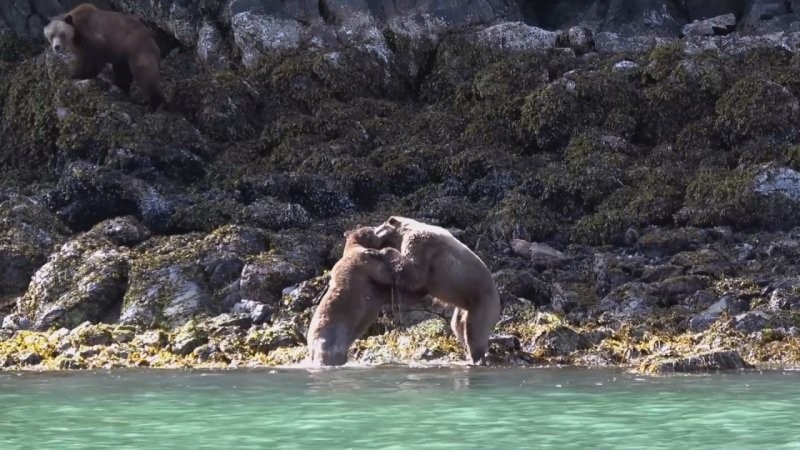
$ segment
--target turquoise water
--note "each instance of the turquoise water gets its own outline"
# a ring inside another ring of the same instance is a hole
[[[800,372],[742,372],[700,376],[643,377],[609,370],[570,369],[406,368],[350,368],[316,371],[298,369],[212,372],[184,371],[124,371],[85,373],[0,373],[0,449],[132,448],[150,449],[363,448],[639,448],[800,448]]]

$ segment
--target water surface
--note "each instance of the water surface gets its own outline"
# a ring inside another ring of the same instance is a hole
[[[606,448],[610,449],[739,448],[800,448],[800,373],[787,371],[743,372],[709,375],[646,377],[608,370],[587,369],[481,368],[346,368],[312,371],[300,369],[208,372],[192,371],[123,371],[84,373],[0,373],[0,449],[138,448],[147,449],[363,448]]]

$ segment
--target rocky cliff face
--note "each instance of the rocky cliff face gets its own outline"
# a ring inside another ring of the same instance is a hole
[[[138,15],[157,30],[170,97],[167,111],[149,112],[137,90],[128,99],[106,79],[76,82],[65,79],[66,61],[51,53],[39,37],[44,18],[67,9],[69,2],[11,0],[0,9],[0,133],[0,317],[0,366],[90,367],[121,364],[150,365],[276,363],[303,357],[303,334],[329,269],[341,254],[342,232],[359,224],[377,224],[392,214],[408,215],[449,228],[488,263],[503,297],[504,311],[491,352],[496,361],[641,365],[649,371],[694,366],[696,361],[795,364],[800,360],[800,281],[797,277],[800,248],[800,56],[793,1],[566,1],[537,6],[521,1],[265,1],[141,2],[114,0],[100,4]],[[402,314],[386,313],[352,351],[362,361],[463,358],[444,321],[449,311],[425,304],[404,306]]]

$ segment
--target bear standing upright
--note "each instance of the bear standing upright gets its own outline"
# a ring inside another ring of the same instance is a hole
[[[150,106],[154,109],[164,101],[164,97],[161,84],[160,67],[161,53],[152,33],[143,22],[136,17],[116,12],[101,10],[90,4],[83,3],[77,6],[65,14],[51,18],[49,23],[44,27],[44,34],[54,51],[59,52],[67,50],[76,56],[76,64],[71,75],[72,79],[87,79],[96,77],[108,62],[113,66],[113,83],[127,94],[130,90],[131,82],[134,80],[148,98]]]

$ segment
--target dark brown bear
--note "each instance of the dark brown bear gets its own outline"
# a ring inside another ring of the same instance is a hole
[[[77,60],[71,76],[74,79],[87,79],[96,77],[108,62],[113,68],[113,83],[126,93],[130,92],[131,81],[135,81],[148,98],[151,107],[155,108],[164,101],[160,72],[160,51],[152,33],[144,23],[136,17],[116,12],[101,10],[90,4],[83,3],[77,6],[65,14],[52,18],[44,29],[44,34],[55,52],[68,51],[75,55]]]

